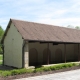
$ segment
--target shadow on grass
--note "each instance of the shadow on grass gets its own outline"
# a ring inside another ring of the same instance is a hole
[[[17,68],[15,68],[8,66],[7,66],[0,64],[0,70],[3,71],[16,69]]]

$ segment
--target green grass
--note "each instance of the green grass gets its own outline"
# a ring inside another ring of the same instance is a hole
[[[16,75],[20,74],[29,73],[33,73],[40,72],[49,71],[62,69],[67,68],[74,66],[79,66],[79,64],[77,63],[69,63],[65,64],[66,63],[62,64],[46,67],[40,67],[33,69],[24,69],[26,68],[21,69],[7,70],[0,70],[0,76],[3,77]]]
[[[36,72],[48,71],[57,70],[67,68],[75,66],[78,66],[80,64],[76,63],[68,63],[66,64],[65,62],[64,64],[54,65],[55,66],[43,67],[37,68],[33,71]]]
[[[28,73],[32,73],[34,71],[32,69],[28,69],[22,68],[24,69],[20,69],[8,70],[0,70],[0,76],[3,77],[16,75],[21,74]]]

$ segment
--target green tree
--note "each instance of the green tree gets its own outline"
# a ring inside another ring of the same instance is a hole
[[[4,33],[4,31],[0,25],[0,53],[2,53],[2,47],[1,49],[2,44],[1,46],[1,40]]]
[[[0,42],[2,38],[2,37],[4,33],[4,31],[0,25]]]
[[[76,29],[80,29],[80,27],[78,26],[75,27]]]
[[[74,26],[70,25],[66,26],[69,28],[74,28]]]

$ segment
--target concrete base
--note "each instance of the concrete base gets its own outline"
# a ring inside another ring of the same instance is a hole
[[[57,65],[63,64],[74,63],[80,63],[80,61],[78,62],[70,62],[62,63],[54,64],[42,65],[44,67],[52,66]]]
[[[35,66],[30,66],[28,67],[24,67],[27,69],[35,69]]]
[[[76,63],[80,64],[80,60],[79,62],[70,62],[62,63],[54,64],[42,65],[42,67],[47,67],[56,65],[65,64],[72,63]],[[35,66],[30,66],[28,67],[24,67],[27,69],[35,69]]]

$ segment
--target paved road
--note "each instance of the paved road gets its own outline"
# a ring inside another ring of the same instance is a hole
[[[80,69],[76,70],[63,72],[52,74],[45,75],[32,77],[27,78],[17,79],[15,80],[80,80]]]

